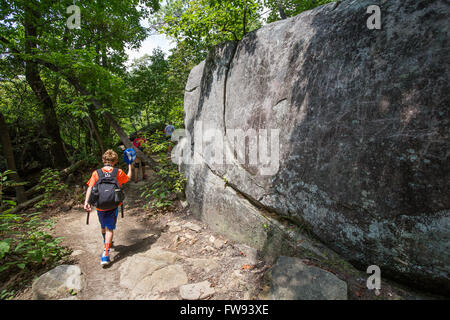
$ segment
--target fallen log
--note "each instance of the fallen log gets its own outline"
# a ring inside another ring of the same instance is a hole
[[[73,172],[77,170],[84,162],[83,160],[79,160],[79,161],[75,163],[67,168],[64,169],[59,172],[60,177],[63,178]],[[29,189],[25,191],[25,194],[27,198],[28,198],[37,193],[41,191],[39,188],[41,184],[36,184],[36,185]],[[16,197],[12,197],[11,200],[16,201]]]
[[[34,186],[26,191],[25,192],[25,193],[27,197],[27,198],[39,191],[38,187],[41,185],[38,184]]]
[[[40,195],[36,197],[22,203],[16,206],[16,207],[7,213],[11,214],[14,214],[21,210],[25,209],[44,199],[44,195]]]
[[[63,177],[77,170],[84,162],[83,160],[79,160],[79,161],[67,168],[60,171],[60,176]]]
[[[75,163],[67,168],[64,169],[59,172],[59,176],[62,178],[68,175],[78,169],[84,162],[83,160],[79,160],[79,161]],[[38,184],[34,186],[26,191],[25,192],[26,196],[29,197],[40,191],[39,188],[40,184]]]
[[[44,199],[44,194],[42,194],[22,203],[17,205],[17,207],[8,212],[11,214],[13,214],[19,211],[27,208]],[[78,169],[84,162],[83,160],[79,160],[79,161],[67,168],[59,172],[60,179],[61,178],[62,178]],[[43,189],[39,189],[40,184],[38,184],[26,191],[27,198],[28,197],[36,193],[42,190]],[[15,198],[12,199],[15,201]]]

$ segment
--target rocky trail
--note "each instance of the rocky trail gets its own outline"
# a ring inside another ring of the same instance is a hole
[[[111,264],[106,267],[101,267],[100,258],[103,248],[103,243],[96,211],[91,212],[89,225],[86,224],[86,213],[80,204],[58,214],[50,233],[55,237],[62,237],[61,245],[71,249],[71,255],[59,266],[35,279],[32,285],[17,296],[16,300],[196,300],[330,300],[363,299],[427,299],[432,298],[391,285],[384,281],[381,295],[365,288],[365,275],[355,270],[346,274],[318,267],[311,260],[292,257],[279,257],[274,265],[264,262],[255,248],[228,239],[211,230],[206,224],[194,218],[184,203],[178,200],[173,210],[163,214],[152,215],[141,207],[147,202],[141,196],[143,187],[154,178],[150,178],[146,181],[130,182],[125,185],[124,219],[119,215],[111,255]]]
[[[86,213],[81,206],[77,206],[59,216],[52,232],[54,236],[64,238],[61,244],[72,249],[71,259],[78,268],[58,267],[52,276],[42,277],[21,299],[52,299],[109,300],[150,299],[155,300],[172,299],[255,299],[261,291],[263,284],[262,278],[266,268],[263,262],[258,260],[256,249],[230,241],[211,231],[203,224],[189,215],[189,211],[180,207],[180,211],[150,217],[141,209],[145,202],[140,196],[142,186],[149,182],[142,181],[136,184],[132,182],[125,185],[126,198],[124,209],[124,218],[119,214],[111,256],[112,263],[104,269],[100,264],[100,257],[103,243],[96,211],[91,212],[89,225],[86,225]]]

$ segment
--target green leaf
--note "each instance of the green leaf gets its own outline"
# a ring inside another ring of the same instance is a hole
[[[0,259],[4,257],[6,253],[8,253],[10,249],[10,244],[8,242],[4,241],[0,241]]]
[[[15,246],[14,252],[19,252],[19,251],[26,243],[24,242],[19,243],[16,247]]]
[[[0,273],[9,269],[10,265],[9,264],[5,264],[7,265],[0,266]]]
[[[23,270],[26,266],[26,263],[20,263],[16,265],[18,266],[16,267],[18,267]]]

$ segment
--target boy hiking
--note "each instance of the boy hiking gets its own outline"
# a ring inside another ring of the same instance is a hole
[[[114,167],[118,161],[118,154],[112,150],[107,150],[102,157],[104,167],[93,172],[90,179],[87,183],[88,187],[84,205],[84,209],[89,212],[91,211],[91,203],[96,203],[98,216],[101,227],[101,231],[104,242],[104,249],[101,258],[101,265],[104,266],[110,263],[110,258],[109,253],[110,251],[118,215],[118,208],[121,204],[120,200],[124,200],[121,192],[120,187],[131,179],[132,171],[131,162],[128,166],[128,175],[122,170]]]
[[[145,168],[146,164],[142,159],[138,158],[134,161],[135,174],[134,181],[136,183],[138,182],[139,172],[139,168],[142,168],[142,172],[143,180],[144,180],[148,177],[145,173]],[[133,142],[133,145],[137,148],[143,152],[144,151],[142,145],[142,143],[146,143],[147,141],[143,136],[142,132],[138,132],[136,137]]]

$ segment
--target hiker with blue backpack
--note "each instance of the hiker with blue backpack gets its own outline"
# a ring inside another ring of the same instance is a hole
[[[101,258],[101,265],[106,267],[110,262],[110,256],[109,256],[118,215],[118,207],[121,206],[124,199],[124,195],[121,186],[129,181],[132,176],[132,163],[136,156],[136,152],[132,149],[127,149],[124,153],[124,160],[128,165],[128,175],[122,170],[114,167],[118,161],[118,154],[112,150],[107,150],[102,157],[103,167],[93,172],[90,179],[87,183],[88,187],[84,204],[84,208],[89,214],[92,209],[91,206],[95,206],[97,210],[99,221],[101,225],[101,231],[104,242],[104,249]]]

